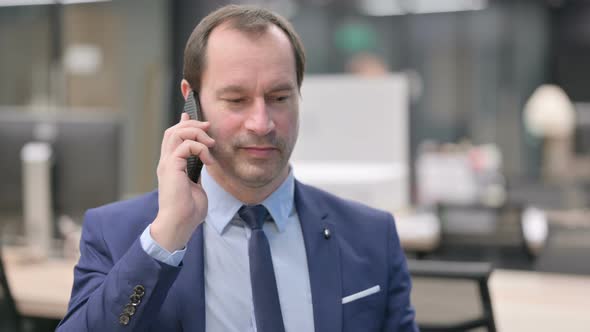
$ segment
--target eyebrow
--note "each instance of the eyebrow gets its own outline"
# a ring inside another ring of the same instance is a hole
[[[238,85],[230,85],[222,88],[217,91],[216,94],[218,97],[224,95],[222,94],[231,93],[242,93],[246,91],[247,90]]]
[[[267,93],[271,93],[283,91],[289,91],[294,90],[294,86],[292,83],[288,82],[283,82],[285,83],[280,83],[277,85],[271,88]]]
[[[229,85],[217,90],[216,94],[218,97],[228,93],[243,93],[247,92],[247,89],[239,85]],[[284,91],[290,91],[294,90],[294,85],[290,82],[284,82],[278,84],[274,86],[269,90],[264,93],[274,93]]]

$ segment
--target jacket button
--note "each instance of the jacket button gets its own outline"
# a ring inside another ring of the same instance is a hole
[[[141,297],[140,296],[136,294],[132,294],[130,297],[130,304],[134,306],[135,306],[139,305],[141,301]]]
[[[119,322],[120,324],[125,326],[129,324],[130,318],[129,316],[125,314],[121,314],[119,317]]]
[[[134,293],[141,297],[145,294],[145,287],[141,285],[138,285],[134,287]]]
[[[133,316],[136,311],[136,307],[130,304],[127,304],[123,310],[123,314],[130,316]]]

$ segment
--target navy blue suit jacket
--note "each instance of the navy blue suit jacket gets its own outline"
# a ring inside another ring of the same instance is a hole
[[[186,254],[180,267],[174,267],[158,262],[145,253],[139,241],[140,235],[157,214],[158,206],[157,191],[129,200],[115,203],[87,211],[82,232],[80,259],[74,270],[75,278],[68,312],[57,331],[182,331],[205,332],[205,304],[202,225],[198,227],[188,244]],[[315,327],[316,331],[417,331],[414,311],[410,303],[411,282],[392,216],[388,213],[338,198],[315,188],[296,182],[295,191],[295,202],[303,233],[308,262]],[[137,285],[143,285],[146,291],[126,327],[118,319]],[[343,304],[342,298],[362,291],[377,285],[381,288],[380,292]],[[324,236],[325,227],[332,231],[329,239]]]

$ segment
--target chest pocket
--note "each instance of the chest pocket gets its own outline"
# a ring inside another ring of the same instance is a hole
[[[343,298],[343,312],[343,331],[379,331],[382,325],[382,321],[386,310],[384,291],[377,286],[358,292]]]

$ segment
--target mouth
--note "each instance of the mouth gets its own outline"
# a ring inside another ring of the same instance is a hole
[[[278,152],[277,148],[273,146],[247,146],[239,148],[244,151],[249,155],[256,158],[267,158]]]

